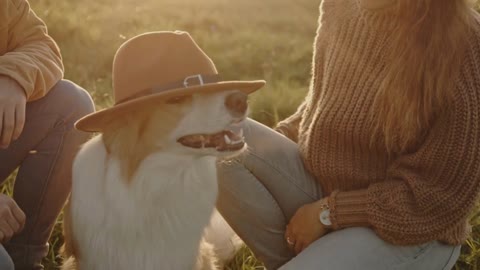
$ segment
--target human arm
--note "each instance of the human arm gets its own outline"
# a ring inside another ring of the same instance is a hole
[[[300,125],[303,119],[309,116],[310,112],[313,108],[321,88],[323,76],[323,64],[325,52],[325,48],[319,41],[321,32],[324,28],[323,23],[323,5],[324,1],[320,1],[320,12],[315,40],[313,46],[314,48],[311,66],[311,78],[308,92],[305,98],[294,113],[285,119],[279,122],[274,129],[295,142],[298,142]]]
[[[59,49],[51,37],[48,35],[46,25],[34,14],[26,0],[6,0],[8,7],[8,14],[9,18],[8,33],[9,31],[7,53],[0,56],[0,75],[9,77],[16,81],[24,90],[28,101],[34,100],[43,97],[63,76],[63,65]]]
[[[290,116],[277,124],[275,128],[275,130],[287,137],[296,142],[298,141],[299,126],[302,119],[302,116],[305,110],[306,105],[306,101],[304,101],[297,109],[295,113]]]
[[[320,221],[320,213],[328,208],[328,198],[324,198],[320,200],[303,206],[298,209],[287,226],[285,234],[285,239],[287,243],[294,252],[298,254],[316,240],[329,232],[331,228],[331,226],[324,224]]]
[[[415,245],[437,240],[459,245],[466,237],[465,224],[474,207],[480,190],[480,66],[474,61],[479,57],[470,57],[455,86],[454,95],[448,107],[439,112],[424,137],[407,151],[391,156],[384,177],[362,189],[344,190],[336,190],[327,198],[330,209],[330,218],[333,224],[332,229],[337,230],[350,227],[370,227],[384,240],[397,245]],[[318,217],[318,210],[312,210],[310,216],[303,219]],[[304,230],[315,231],[318,223]],[[307,205],[298,210],[313,208]],[[323,235],[318,233],[315,240]],[[295,217],[290,222],[298,222]]]
[[[455,234],[455,229],[464,227],[466,219],[473,209],[480,189],[480,112],[478,108],[472,111],[468,108],[479,107],[480,95],[477,95],[455,113],[445,116],[438,120],[425,142],[418,150],[397,157],[389,167],[385,180],[371,185],[365,189],[346,191],[335,191],[327,197],[299,208],[288,224],[285,236],[288,242],[295,243],[291,246],[297,254],[313,242],[332,230],[337,230],[350,227],[370,227],[383,239],[396,245],[415,245],[437,240],[453,242],[449,239],[442,239],[444,235]],[[319,215],[322,210],[322,205],[329,205],[331,226],[327,227],[320,222]],[[453,235],[454,238],[464,238],[464,235]],[[457,116],[462,119],[456,121]]]
[[[26,99],[25,93],[20,85],[14,80],[7,76],[0,75],[0,148],[7,148],[11,142],[16,140],[20,135],[23,129],[25,121]]]
[[[464,77],[457,83],[454,99],[448,111],[444,111],[435,122],[421,145],[413,151],[401,154],[390,163],[384,180],[371,185],[366,189],[346,191],[336,191],[330,196],[331,216],[334,229],[338,229],[356,226],[370,226],[383,239],[391,243],[403,245],[424,243],[434,240],[450,240],[439,238],[447,234],[457,239],[465,237],[464,235],[455,235],[455,229],[465,225],[465,221],[473,209],[480,190],[480,69],[477,64],[472,63],[460,76]]]
[[[0,148],[6,148],[19,137],[24,127],[26,102],[43,97],[63,76],[63,67],[59,50],[53,40],[48,36],[45,24],[34,14],[25,0],[5,0],[7,11],[8,33],[7,52],[0,56]]]

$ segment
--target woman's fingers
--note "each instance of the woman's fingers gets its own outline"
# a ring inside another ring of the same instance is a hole
[[[24,223],[25,221],[24,214],[13,199],[3,194],[0,194],[0,243],[4,243],[8,241],[15,234],[19,232],[23,229]]]
[[[0,230],[3,234],[3,238],[1,243],[5,243],[9,241],[14,234],[14,232],[13,230],[8,223],[4,220],[3,220],[1,221],[0,222]]]
[[[16,202],[12,200],[13,206],[12,204],[11,209],[13,216],[20,226],[18,233],[19,232],[24,229],[23,228],[25,224],[26,219],[26,215],[25,214],[16,203]]]
[[[286,227],[284,238],[285,238],[285,242],[287,242],[287,245],[290,250],[293,251],[295,246],[295,238],[293,238],[291,228],[290,230],[290,226],[287,225],[287,229]]]
[[[20,103],[15,105],[11,105],[3,108],[2,118],[0,122],[0,127],[1,131],[0,136],[0,147],[5,148],[9,146],[11,142],[18,139],[22,132],[24,127],[25,121],[25,111],[26,103]]]
[[[301,252],[307,247],[311,244],[311,241],[304,241],[301,236],[297,235],[295,235],[293,231],[292,226],[289,224],[286,229],[285,236],[286,241],[288,245],[291,249],[297,255]]]
[[[2,132],[0,140],[0,146],[3,148],[7,148],[9,145],[11,141],[15,126],[15,107],[13,106],[8,106],[10,107],[5,107],[3,110],[3,115]]]
[[[13,216],[12,214],[11,217],[7,218],[5,221],[9,226],[13,232],[14,234],[19,232],[21,227],[21,226]]]
[[[20,103],[16,106],[15,111],[15,128],[14,128],[12,140],[14,141],[18,139],[22,132],[24,127],[25,121],[25,116],[26,104],[24,103]]]
[[[290,229],[288,225],[287,225],[284,236],[285,239],[288,243],[288,240],[290,236]]]
[[[303,249],[304,247],[303,241],[299,240],[297,240],[294,247],[294,251],[297,256]]]
[[[19,208],[15,201],[13,199],[8,202],[9,209],[4,213],[4,214],[2,218],[10,227],[13,231],[14,233],[18,233],[22,227],[22,225],[16,218],[13,212],[15,208]]]
[[[294,239],[291,229],[292,228],[288,225],[287,225],[284,237],[285,237],[285,241],[286,241],[288,246],[293,250],[293,249],[295,245],[295,237]]]

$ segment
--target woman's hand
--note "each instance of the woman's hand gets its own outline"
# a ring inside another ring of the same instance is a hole
[[[25,121],[26,97],[24,90],[22,88],[17,82],[10,78],[5,76],[0,76],[0,148],[6,148],[19,137],[23,130]]]
[[[9,241],[12,236],[20,232],[24,228],[26,218],[24,213],[19,207],[13,199],[8,196],[4,194],[0,194],[0,243],[5,243]]]
[[[326,203],[326,199],[325,198],[317,202],[300,207],[292,218],[287,226],[285,237],[286,241],[297,255],[313,242],[326,234],[329,230],[319,221],[319,215],[322,208]]]

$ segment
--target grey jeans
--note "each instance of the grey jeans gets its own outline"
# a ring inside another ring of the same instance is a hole
[[[371,229],[358,227],[331,232],[313,243],[296,257],[288,247],[284,238],[286,225],[299,207],[323,198],[321,188],[316,180],[305,168],[299,153],[298,147],[295,143],[271,129],[252,120],[247,120],[244,128],[244,132],[249,148],[245,154],[233,161],[219,163],[219,197],[217,207],[226,220],[268,269],[295,270],[351,270],[355,269],[376,270],[390,269],[417,270],[436,270],[451,269],[460,255],[460,246],[448,246],[435,241],[417,246],[395,246],[382,240]]]
[[[58,216],[70,192],[72,161],[80,145],[88,139],[88,134],[77,131],[73,128],[75,121],[87,114],[94,111],[94,106],[92,100],[86,91],[69,81],[63,80],[56,84],[45,97],[26,104],[26,121],[24,129],[20,137],[5,150],[0,150],[0,181],[4,181],[16,167],[20,167],[15,181],[13,198],[26,215],[26,223],[22,232],[14,237],[5,245],[5,249],[0,244],[0,269],[5,270],[12,269],[12,259],[16,270],[43,269],[41,262],[48,252],[48,240]],[[5,250],[9,252],[11,260]]]

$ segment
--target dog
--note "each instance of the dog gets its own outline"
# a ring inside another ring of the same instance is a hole
[[[201,61],[210,61],[186,32],[153,32],[136,37],[120,48],[114,60],[114,86],[116,106],[87,116],[76,124],[76,129],[101,132],[81,148],[75,159],[73,167],[72,193],[64,212],[65,260],[62,270],[120,270],[124,269],[211,270],[218,269],[213,245],[204,239],[206,226],[218,222],[210,218],[214,212],[217,195],[217,184],[216,165],[219,160],[235,157],[247,148],[243,138],[241,126],[248,113],[248,94],[262,86],[265,82],[226,82],[200,75],[216,73],[215,67],[197,67],[195,76],[190,75],[192,71],[183,71],[187,65],[202,66]],[[145,75],[151,68],[152,74],[149,85],[156,86],[145,92],[141,85],[133,92],[131,86],[122,88],[123,71],[129,83],[139,77],[138,84],[144,83]],[[172,62],[164,79],[156,73],[161,69],[153,66]],[[154,54],[163,47],[163,52],[156,56],[139,59],[150,48]],[[172,76],[172,68],[176,64],[180,76]],[[179,84],[170,82],[176,77],[183,78]],[[136,49],[141,56],[129,57]],[[217,212],[214,219],[223,220]],[[210,230],[209,235],[215,235],[215,231]],[[186,53],[189,59],[182,59]],[[123,62],[129,65],[119,67]]]

